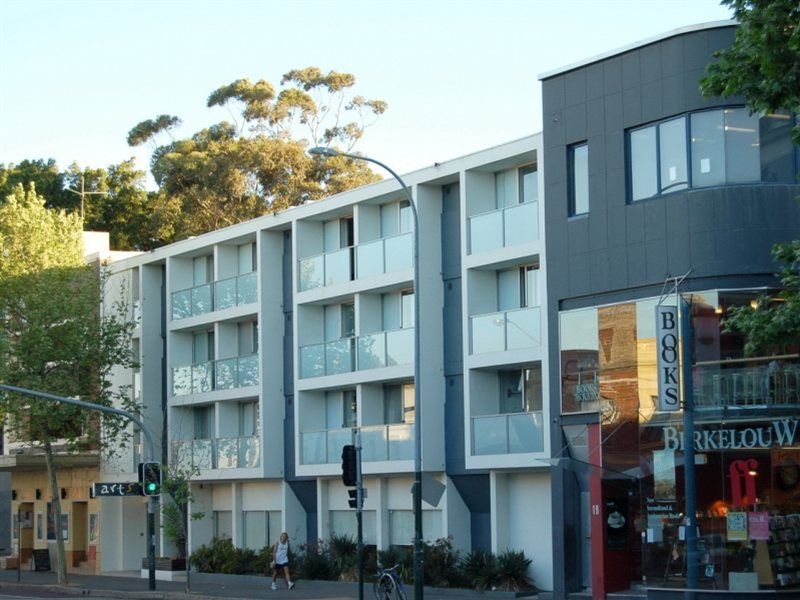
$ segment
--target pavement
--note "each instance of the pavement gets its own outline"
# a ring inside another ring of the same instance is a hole
[[[69,575],[67,585],[58,585],[56,574],[52,572],[21,571],[18,583],[16,570],[0,570],[0,600],[15,600],[19,598],[59,598],[66,600],[90,597],[94,600],[127,599],[144,600],[184,600],[189,596],[192,600],[241,599],[290,599],[349,600],[358,598],[358,583],[345,582],[298,580],[293,590],[287,590],[284,582],[279,581],[279,590],[270,590],[270,579],[265,577],[192,573],[189,591],[185,581],[156,581],[156,591],[148,591],[148,581],[138,576],[138,572],[127,572],[102,575]],[[469,590],[426,587],[424,593],[425,600],[499,600],[517,597],[512,592],[487,592],[483,594]],[[364,598],[368,600],[374,598],[372,584],[368,582],[364,584]],[[413,599],[413,586],[406,586],[406,594],[409,600]]]

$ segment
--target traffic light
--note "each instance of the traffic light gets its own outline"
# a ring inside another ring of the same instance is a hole
[[[347,489],[349,498],[348,503],[351,509],[352,508],[358,508],[357,503],[357,489]]]
[[[141,485],[141,493],[145,496],[155,496],[160,495],[162,483],[161,466],[159,463],[139,463],[139,482]]]
[[[357,486],[357,456],[356,447],[353,445],[344,445],[342,449],[342,481],[345,486]]]

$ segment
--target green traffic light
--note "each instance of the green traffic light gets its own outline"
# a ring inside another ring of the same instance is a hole
[[[147,488],[149,492],[154,492],[156,489],[156,484],[151,482],[151,483],[148,484]]]

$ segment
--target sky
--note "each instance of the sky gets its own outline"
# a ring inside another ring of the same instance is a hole
[[[54,158],[62,170],[75,161],[82,167],[106,167],[134,156],[140,169],[148,168],[150,147],[130,148],[125,141],[128,131],[138,122],[166,112],[184,120],[175,136],[188,137],[203,127],[230,118],[225,108],[206,108],[206,99],[211,91],[240,78],[265,79],[276,85],[289,69],[313,66],[356,75],[355,93],[388,101],[389,109],[369,128],[355,150],[384,162],[402,174],[541,131],[541,99],[540,74],[682,26],[731,18],[730,11],[716,0],[229,0],[141,0],[135,1],[5,0],[0,3],[0,163],[14,163],[25,159]]]

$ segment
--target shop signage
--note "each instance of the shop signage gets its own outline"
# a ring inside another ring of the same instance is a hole
[[[656,315],[657,366],[658,374],[658,411],[673,412],[680,410],[679,393],[680,378],[679,361],[678,328],[677,311],[676,307],[666,306],[656,306]]]
[[[749,427],[741,429],[726,428],[704,429],[699,429],[694,432],[694,450],[703,452],[727,449],[745,449],[793,446],[798,436],[798,419],[781,419],[756,427]],[[684,445],[684,433],[675,426],[668,426],[663,428],[665,450],[682,450]]]

